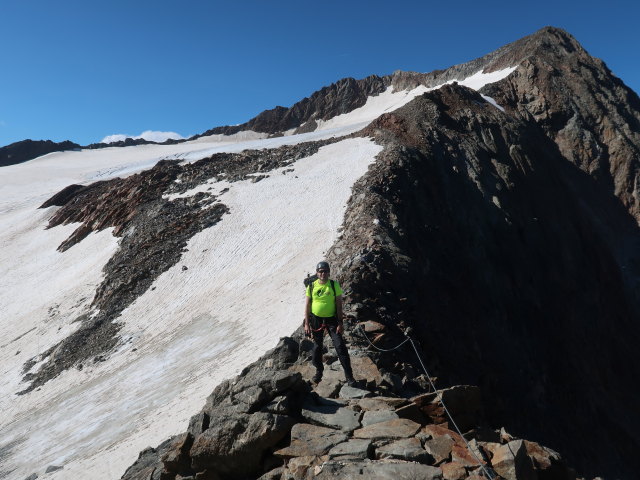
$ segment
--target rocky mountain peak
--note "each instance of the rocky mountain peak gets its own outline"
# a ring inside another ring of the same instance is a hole
[[[381,77],[374,75],[358,80],[351,78],[344,78],[315,92],[310,96],[288,108],[278,106],[273,109],[265,111],[242,125],[219,127],[209,130],[198,136],[221,134],[229,135],[247,130],[276,135],[292,129],[299,133],[316,130],[318,120],[327,120],[336,116],[350,112],[364,105],[369,97],[378,95],[390,87],[395,91],[410,90],[420,86],[431,88],[452,81],[461,80],[479,72],[489,73],[519,65],[531,57],[548,59],[553,64],[561,64],[564,57],[568,55],[588,55],[576,40],[564,30],[553,27],[546,27],[533,34],[503,47],[481,58],[442,70],[426,73],[396,71],[392,74]]]

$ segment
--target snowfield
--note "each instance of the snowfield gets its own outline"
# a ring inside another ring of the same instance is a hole
[[[76,228],[76,224],[44,229],[56,207],[38,209],[39,205],[66,186],[129,175],[151,167],[161,159],[198,160],[220,151],[238,152],[248,148],[266,148],[345,135],[358,130],[384,112],[397,108],[427,90],[421,87],[408,92],[387,92],[372,98],[361,108],[322,123],[315,132],[272,138],[251,131],[227,137],[213,136],[175,145],[151,145],[53,153],[19,165],[0,168],[0,411],[0,479],[23,479],[36,472],[39,478],[110,480],[119,478],[142,450],[186,429],[189,417],[200,410],[208,395],[219,382],[236,374],[300,325],[303,306],[302,280],[336,240],[353,184],[364,174],[382,148],[367,138],[347,139],[321,148],[316,154],[292,163],[293,171],[275,170],[260,182],[207,183],[218,191],[229,188],[219,199],[231,210],[219,223],[193,236],[179,263],[167,271],[119,317],[121,342],[104,362],[89,362],[80,369],[71,369],[23,397],[15,394],[27,386],[21,381],[23,364],[75,331],[77,316],[87,311],[102,277],[102,268],[119,246],[110,229],[94,233],[62,254],[55,249]],[[509,75],[513,68],[486,75],[479,73],[460,83],[476,88]],[[45,474],[51,464],[65,468]],[[181,196],[196,194],[198,188]]]

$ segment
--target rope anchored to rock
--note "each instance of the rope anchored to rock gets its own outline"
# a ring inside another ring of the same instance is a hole
[[[474,450],[467,441],[444,402],[441,395],[436,388],[429,373],[426,368],[413,339],[403,332],[406,339],[396,346],[390,349],[382,349],[373,344],[369,339],[361,325],[358,326],[369,345],[378,351],[385,353],[391,352],[398,349],[407,342],[410,342],[422,368],[428,380],[430,385],[455,429],[465,443],[468,450],[471,453],[478,463],[487,477],[492,480],[496,477],[495,473],[492,474],[485,466],[483,460],[480,459]]]

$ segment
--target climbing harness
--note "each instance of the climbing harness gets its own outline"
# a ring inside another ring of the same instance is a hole
[[[390,349],[382,349],[376,346],[370,341],[361,325],[358,325],[364,337],[371,347],[381,352],[390,352],[396,350],[406,343],[410,342],[423,370],[426,375],[431,387],[436,394],[438,400],[442,405],[447,415],[457,432],[464,441],[468,450],[478,462],[488,479],[492,480],[496,477],[495,473],[492,475],[482,461],[471,447],[462,433],[445,404],[440,393],[437,390],[422,360],[418,350],[413,340],[404,332],[406,339],[396,346]]]
[[[326,329],[328,330],[329,326],[328,324],[324,323],[324,320],[320,325],[320,327],[316,329],[315,328],[311,328],[312,332],[319,332]],[[322,317],[313,316],[312,318],[317,319],[322,318]],[[330,318],[334,318],[336,317],[332,317]]]

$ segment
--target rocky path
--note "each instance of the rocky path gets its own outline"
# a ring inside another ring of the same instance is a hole
[[[326,365],[324,378],[317,386],[310,381],[315,369],[310,364],[311,341],[302,338],[298,332],[293,338],[286,337],[260,360],[248,367],[235,379],[222,382],[209,397],[203,410],[192,418],[187,432],[168,440],[156,448],[144,450],[122,478],[128,480],[205,480],[258,478],[262,480],[327,478],[426,479],[460,480],[484,478],[488,475],[511,480],[576,478],[557,453],[536,443],[511,437],[504,429],[494,430],[479,425],[482,417],[481,396],[478,387],[459,386],[407,397],[406,380],[378,368],[371,357],[372,353],[356,338],[348,336],[357,387],[347,385],[336,354],[329,347],[324,358]],[[464,438],[450,427],[440,399],[445,403],[464,433]]]

